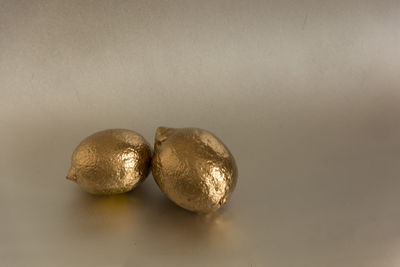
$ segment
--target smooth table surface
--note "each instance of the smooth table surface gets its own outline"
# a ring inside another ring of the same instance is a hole
[[[195,266],[398,267],[400,263],[400,1],[101,1],[0,1],[0,266]],[[162,195],[151,176],[131,193],[110,197],[95,197],[87,194],[77,185],[65,179],[73,150],[83,138],[99,130],[110,128],[125,128],[139,131],[152,145],[156,128],[161,125],[171,127],[199,127],[211,131],[223,140],[235,156],[239,170],[238,185],[227,205],[215,214],[199,216],[178,208]]]

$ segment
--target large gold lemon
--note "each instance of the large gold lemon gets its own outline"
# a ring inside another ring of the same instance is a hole
[[[186,128],[178,129],[159,127],[156,132],[154,149],[154,153],[152,161],[152,172],[155,180],[162,192],[166,194],[168,198],[178,205],[188,210],[200,213],[207,213],[215,211],[223,205],[234,190],[237,180],[237,169],[235,161],[232,155],[226,146],[215,136],[209,132],[198,128]]]
[[[133,131],[120,129],[111,129],[98,132],[88,137],[82,141],[74,151],[72,158],[71,168],[66,178],[74,181],[80,185],[83,189],[92,194],[114,194],[123,193],[131,190],[139,183],[146,178],[150,170],[151,158],[151,149],[145,139],[139,134]]]

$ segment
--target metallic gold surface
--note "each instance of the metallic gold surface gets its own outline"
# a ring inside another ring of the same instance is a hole
[[[0,0],[0,267],[336,267],[400,267],[400,0],[282,0],[176,1],[154,0],[38,0],[32,1]],[[89,194],[66,178],[73,150],[84,137],[101,129],[122,128],[137,130],[153,146],[155,129],[161,125],[176,127],[192,125],[210,130],[223,140],[235,157],[240,177],[234,193],[225,206],[207,216],[199,216],[176,205],[162,194],[151,174],[131,192],[103,197]]]
[[[144,138],[134,131],[119,129],[112,129],[98,132],[84,139],[75,150],[72,157],[72,163],[67,178],[76,182],[84,189],[91,194],[114,194],[123,193],[131,190],[140,182],[146,178],[149,172],[151,159],[151,150],[148,144]]]
[[[198,128],[186,128],[178,129],[159,127],[156,132],[154,150],[154,154],[152,162],[152,170],[155,180],[162,191],[174,202],[178,205],[188,210],[201,213],[207,213],[215,211],[223,205],[234,190],[237,180],[237,169],[235,161],[232,155],[228,149],[219,139],[209,132]]]

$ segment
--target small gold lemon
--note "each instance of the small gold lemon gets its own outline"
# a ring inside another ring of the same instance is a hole
[[[102,195],[123,193],[131,190],[139,183],[146,178],[149,173],[151,161],[151,150],[149,145],[145,139],[139,134],[133,131],[121,129],[111,129],[95,133],[84,139],[78,146],[73,153],[71,166],[67,178],[79,184],[83,189],[92,194]]]
[[[203,213],[207,213],[215,211],[223,205],[234,190],[237,180],[238,173],[235,161],[232,155],[226,146],[215,136],[209,132],[198,128],[188,128],[176,129],[163,127],[159,127],[156,133],[155,140],[154,153],[152,161],[152,172],[155,180],[162,191],[168,198],[181,207],[194,212]]]

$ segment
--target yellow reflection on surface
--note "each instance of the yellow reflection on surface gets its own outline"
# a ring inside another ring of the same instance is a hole
[[[105,232],[108,233],[129,233],[138,222],[141,213],[136,211],[142,206],[143,198],[143,191],[137,188],[133,191],[128,193],[108,196],[97,196],[91,195],[81,190],[78,192],[76,201],[74,201],[74,205],[71,209],[73,218],[70,218],[75,222],[75,226],[86,233],[91,232],[101,234]]]

